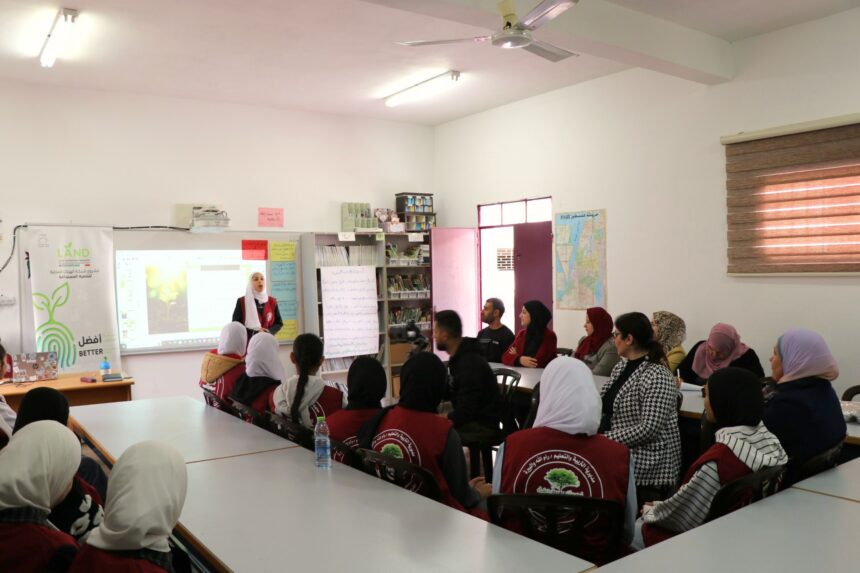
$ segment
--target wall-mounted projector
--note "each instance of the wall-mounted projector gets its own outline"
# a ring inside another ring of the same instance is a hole
[[[193,205],[177,205],[177,225],[181,227],[188,227],[192,233],[215,233],[225,231],[229,226],[230,220],[228,214],[220,206],[214,205],[195,204]]]

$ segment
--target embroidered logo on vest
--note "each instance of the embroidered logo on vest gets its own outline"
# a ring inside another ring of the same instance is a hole
[[[421,455],[414,440],[406,433],[399,429],[389,429],[381,432],[375,437],[372,443],[372,448],[380,453],[401,459],[417,465],[421,465]]]
[[[576,454],[561,450],[549,450],[537,454],[529,458],[519,469],[514,480],[513,489],[514,493],[539,493],[577,495],[600,498],[604,497],[603,484],[594,466],[586,459]]]

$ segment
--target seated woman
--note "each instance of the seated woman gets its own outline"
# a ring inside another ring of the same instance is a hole
[[[567,357],[558,357],[549,364],[541,379],[542,396],[532,428],[515,432],[507,437],[497,454],[492,484],[493,493],[514,494],[561,493],[613,500],[626,504],[625,520],[626,543],[631,539],[637,506],[632,464],[627,447],[597,434],[601,416],[601,400],[595,388],[591,372],[581,361]],[[567,481],[560,485],[550,478],[552,471],[564,476]],[[550,460],[541,465],[539,473],[534,471],[533,462],[538,459]]]
[[[244,325],[238,322],[231,322],[222,328],[217,349],[212,350],[205,354],[201,368],[200,386],[211,391],[222,400],[226,400],[230,396],[237,381],[245,371],[245,362],[243,358],[247,345],[247,331]]]
[[[251,338],[246,357],[246,371],[237,380],[230,397],[237,402],[250,406],[258,412],[266,411],[272,396],[285,378],[284,368],[278,356],[278,343],[274,336],[264,332],[260,332]]]
[[[727,367],[744,368],[763,379],[764,372],[758,357],[753,349],[742,343],[740,337],[735,328],[728,324],[718,323],[711,330],[707,340],[697,342],[678,366],[679,373],[683,381],[701,386],[706,382],[714,371]]]
[[[387,386],[387,379],[385,371],[380,362],[373,357],[361,356],[354,360],[350,366],[347,378],[348,400],[346,407],[327,417],[326,421],[330,430],[330,437],[343,443],[349,447],[354,448],[358,446],[357,432],[359,428],[379,413],[382,399],[385,395]]]
[[[462,510],[473,510],[490,492],[490,486],[479,477],[467,482],[466,466],[462,445],[451,421],[436,413],[444,395],[447,382],[447,372],[445,366],[437,356],[428,352],[420,352],[410,358],[402,367],[399,404],[384,409],[362,427],[358,434],[360,447],[377,451],[423,467],[435,476],[441,491],[443,502],[454,508]]]
[[[611,334],[613,327],[612,319],[608,312],[601,307],[587,308],[584,327],[587,335],[580,339],[574,357],[582,361],[587,365],[594,375],[601,376],[608,376],[620,359],[615,348]]]
[[[502,356],[502,362],[509,366],[520,366],[530,368],[543,368],[553,359],[557,356],[557,338],[555,333],[547,326],[552,319],[551,311],[540,301],[534,300],[525,303],[520,314],[520,321],[525,328],[518,332],[512,345]]]
[[[75,558],[69,573],[85,573],[99,571],[115,573],[161,573],[172,572],[170,547],[168,539],[180,516],[187,490],[187,475],[185,463],[180,453],[165,443],[146,441],[131,445],[119,458],[113,468],[108,489],[105,520],[89,536]]]
[[[787,332],[778,339],[771,358],[772,376],[776,383],[775,391],[766,404],[763,419],[766,426],[779,438],[789,457],[788,470],[783,482],[784,488],[794,483],[797,470],[808,459],[833,447],[842,442],[846,435],[846,424],[841,411],[840,403],[831,383],[839,374],[838,364],[820,334],[806,329],[795,329]]]
[[[701,525],[705,520],[717,491],[729,482],[765,468],[786,464],[788,458],[777,437],[762,423],[763,403],[760,379],[747,370],[731,367],[716,371],[706,383],[705,414],[715,430],[715,443],[694,462],[686,474],[678,491],[670,499],[643,507],[641,537],[637,535],[633,548],[640,549]]]
[[[76,540],[67,533],[58,530],[48,519],[51,510],[63,500],[71,488],[81,457],[81,447],[77,437],[66,427],[54,421],[42,420],[28,425],[15,434],[6,447],[0,451],[0,571],[22,573],[40,573],[46,571],[66,571],[74,558],[77,548]]]
[[[685,357],[686,353],[682,345],[686,337],[686,326],[684,320],[672,313],[667,311],[655,311],[652,316],[652,320],[651,324],[654,331],[654,337],[660,342],[666,355],[667,362],[667,366],[673,374],[677,371],[680,364]]]
[[[99,524],[103,517],[102,501],[103,497],[97,486],[107,488],[107,478],[96,461],[82,454],[79,460],[79,467],[74,477],[73,486],[61,502],[54,507],[48,519],[58,529],[80,540],[93,528]],[[47,420],[54,421],[66,426],[69,418],[69,402],[63,394],[51,387],[36,387],[27,392],[21,402],[13,434],[36,422]]]
[[[269,405],[270,409],[310,428],[314,427],[318,416],[326,417],[343,408],[343,395],[341,391],[327,385],[318,373],[324,361],[322,340],[314,334],[304,332],[295,339],[290,358],[296,369],[296,375],[292,376],[287,382],[276,389]]]
[[[615,321],[614,341],[621,360],[602,389],[602,413],[600,431],[608,438],[627,446],[633,455],[637,490],[637,499],[641,502],[665,498],[676,485],[680,468],[681,446],[677,414],[677,389],[674,379],[666,366],[662,346],[654,338],[649,319],[643,313],[633,312],[618,316]]]

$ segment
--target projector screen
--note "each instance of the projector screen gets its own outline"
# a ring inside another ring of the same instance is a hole
[[[230,322],[237,298],[244,295],[249,277],[254,272],[266,273],[266,260],[243,260],[241,249],[185,250],[122,250],[118,248],[115,254],[117,310],[121,353],[125,353],[204,349],[216,348],[221,327]]]

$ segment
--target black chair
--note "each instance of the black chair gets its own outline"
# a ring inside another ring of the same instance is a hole
[[[470,458],[470,477],[474,478],[479,475],[482,462],[486,481],[491,481],[493,467],[493,450],[501,444],[506,436],[520,428],[516,418],[513,397],[522,376],[520,372],[507,368],[498,368],[493,370],[499,385],[500,422],[501,426],[495,435],[480,440],[472,441],[464,438],[462,445],[469,448]]]
[[[851,387],[850,387],[843,393],[842,397],[842,401],[852,401],[856,396],[860,395],[860,385],[856,385]]]
[[[358,451],[337,440],[331,439],[330,440],[332,459],[339,462],[359,470],[363,470],[363,461],[361,456]]]
[[[732,481],[722,486],[713,499],[706,519],[706,523],[774,494],[779,490],[786,469],[784,465],[766,468],[752,473]]]
[[[268,429],[272,432],[310,451],[314,451],[314,434],[312,430],[304,426],[276,413],[268,412]]]
[[[491,496],[487,499],[488,511],[492,523],[519,532],[532,539],[565,552],[599,564],[604,564],[621,556],[624,519],[624,507],[621,502],[575,495],[555,494],[509,494]]]
[[[558,356],[562,356],[571,357],[573,354],[574,350],[571,348],[567,348],[557,347],[557,354]]]
[[[388,482],[436,501],[442,502],[441,490],[436,479],[429,471],[424,468],[401,459],[382,454],[368,449],[359,449],[358,452],[362,459],[363,470],[370,475],[375,476]]]
[[[204,400],[208,406],[216,408],[236,417],[242,419],[242,415],[234,408],[232,404],[218,397],[216,394],[209,390],[203,389]]]
[[[794,483],[801,481],[837,466],[843,446],[843,441],[835,446],[816,455],[802,463],[793,475]]]
[[[233,405],[234,409],[238,412],[241,418],[245,421],[253,424],[264,429],[269,429],[269,426],[266,414],[260,412],[252,407],[234,400]]]

